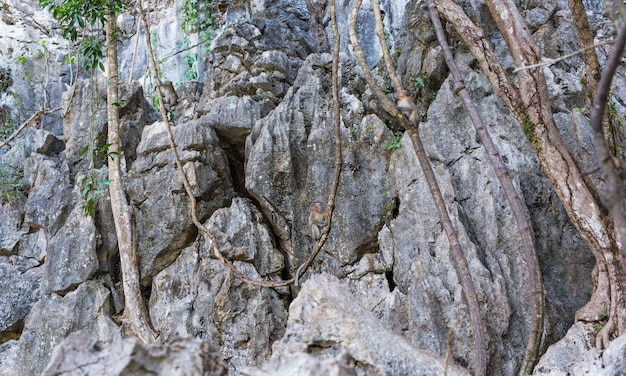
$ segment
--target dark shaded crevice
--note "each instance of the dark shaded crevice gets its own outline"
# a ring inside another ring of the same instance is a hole
[[[1,332],[0,333],[0,345],[11,340],[19,340],[23,331],[24,327],[24,319],[19,320]]]
[[[219,140],[219,145],[226,155],[232,186],[237,197],[245,198],[249,200],[263,216],[263,220],[269,233],[273,248],[278,249],[283,257],[283,268],[281,271],[281,279],[287,280],[292,278],[291,271],[291,267],[288,255],[282,245],[282,240],[278,233],[274,228],[271,221],[267,216],[269,215],[258,200],[247,191],[245,179],[245,137],[235,137],[215,130]],[[291,302],[295,297],[292,293],[290,288],[285,296],[280,291],[276,291],[282,296],[286,308]]]
[[[150,280],[150,283],[146,285],[142,284],[140,284],[140,292],[142,297],[145,302],[149,302],[150,300],[152,289],[152,280]]]
[[[237,145],[223,141],[220,137],[220,146],[226,155],[231,179],[234,191],[238,196],[252,199],[252,197],[245,188],[245,145]]]
[[[59,290],[53,291],[53,293],[62,297],[65,297],[67,294],[72,292],[76,290],[84,281],[83,282],[75,283],[72,284],[65,289],[63,290]],[[88,280],[89,280],[94,276],[92,276],[87,279]]]
[[[389,289],[389,292],[393,292],[397,286],[397,285],[394,280],[393,275],[393,270],[391,270],[385,272],[385,276],[387,280]]]

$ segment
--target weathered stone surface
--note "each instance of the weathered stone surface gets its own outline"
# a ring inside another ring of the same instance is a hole
[[[106,138],[107,127],[106,116],[106,80],[102,77],[96,82],[86,79],[78,81],[72,90],[66,92],[65,97],[67,109],[64,124],[64,138],[66,146],[65,156],[69,163],[73,174],[89,170],[91,161],[91,151],[85,153],[85,149],[93,141],[97,148]],[[130,85],[120,84],[119,114],[120,118],[120,139],[124,154],[126,167],[130,168],[136,157],[136,149],[139,143],[143,128],[147,124],[151,124],[160,118],[158,112],[150,106],[144,97],[144,92],[140,84],[134,83]],[[99,169],[103,164],[103,155],[95,155],[94,167]]]
[[[91,278],[99,267],[96,251],[96,230],[94,224],[93,217],[85,215],[84,209],[78,204],[72,211],[64,225],[49,241],[42,284],[43,291],[48,294],[53,292],[62,293]]]
[[[9,257],[0,257],[0,343],[20,334],[17,327],[29,312],[32,306],[39,298],[41,294],[40,285],[43,273],[43,269],[37,262],[32,259],[16,256]]]
[[[40,263],[44,262],[47,252],[48,239],[47,238],[44,229],[40,229],[35,232],[22,236],[19,243],[19,250],[18,254],[23,257],[28,258],[35,260]]]
[[[192,336],[204,339],[221,349],[222,359],[228,359],[230,372],[234,374],[250,364],[262,363],[269,358],[271,345],[282,333],[286,319],[286,310],[280,297],[275,290],[248,285],[231,276],[220,262],[213,258],[213,250],[210,241],[203,240],[185,249],[173,264],[154,277],[150,302],[150,315],[156,328],[165,340],[181,336]],[[259,214],[247,200],[235,199],[232,206],[215,212],[206,225],[217,237],[220,248],[227,257],[243,261],[234,261],[235,266],[250,278],[260,280],[260,273],[278,273],[282,267],[282,256],[274,249],[267,228],[257,222]]]
[[[44,228],[49,236],[53,236],[65,222],[66,218],[72,210],[76,200],[72,190],[69,173],[69,168],[65,160],[61,161],[49,158],[37,153],[32,153],[24,165],[24,181],[30,189],[24,208],[24,223],[34,229]]]
[[[14,366],[19,363],[17,359],[19,358],[19,344],[17,340],[11,340],[0,344],[0,373],[5,376],[13,376],[17,375],[17,371]]]
[[[41,374],[48,376],[100,375],[104,376],[141,375],[150,374],[166,376],[172,375],[189,376],[217,376],[226,374],[226,368],[214,349],[205,341],[193,338],[176,339],[162,345],[145,345],[135,338],[128,338],[111,344],[107,346],[96,340],[85,331],[78,331],[71,334],[53,350],[50,362]]]
[[[24,213],[22,206],[15,203],[3,202],[0,199],[0,255],[5,255],[16,254],[17,252],[16,246],[21,237],[28,232],[28,227],[22,225],[22,221]]]
[[[254,124],[260,117],[260,106],[248,96],[240,97],[227,96],[218,98],[204,103],[203,107],[199,108],[198,111],[207,113],[200,119],[204,124],[211,127],[227,142],[238,145],[243,145]]]
[[[282,103],[267,116],[256,123],[246,143],[246,188],[263,206],[274,207],[270,211],[276,210],[291,226],[291,239],[296,260],[303,261],[312,247],[308,225],[308,216],[311,205],[314,201],[326,203],[334,171],[334,133],[331,111],[332,101],[331,94],[324,89],[330,86],[329,67],[331,55],[310,55],[303,65],[296,81]],[[332,257],[320,255],[326,270],[337,270],[344,265],[354,263],[363,255],[376,249],[376,234],[384,221],[385,214],[394,197],[387,196],[388,188],[386,177],[389,156],[383,151],[392,136],[382,121],[373,115],[364,117],[358,99],[364,93],[358,92],[352,97],[345,95],[344,100],[352,102],[352,128],[341,127],[343,167],[336,200],[336,209],[328,245],[335,250]],[[342,61],[342,73],[347,81],[358,76],[358,70],[354,69],[354,61],[344,57]]]
[[[593,324],[578,322],[573,325],[562,339],[548,348],[546,352],[541,358],[533,371],[533,375],[549,375],[553,376],[562,375],[617,375],[614,373],[605,373],[602,368],[599,352],[595,348],[595,332]],[[623,357],[621,361],[623,363]]]
[[[283,268],[283,256],[274,248],[270,233],[266,226],[262,223],[263,219],[261,214],[247,199],[234,199],[230,207],[217,210],[209,220],[209,228],[218,241],[221,252],[228,259],[248,262],[253,264],[261,276],[278,275]]]
[[[129,199],[135,210],[143,283],[151,287],[150,314],[163,339],[174,340],[178,335],[199,337],[211,343],[228,364],[230,375],[269,360],[273,344],[283,336],[270,363],[254,374],[288,374],[309,366],[310,373],[346,375],[387,373],[402,374],[404,365],[416,365],[414,345],[443,356],[449,328],[458,315],[463,318],[452,333],[452,359],[472,371],[473,339],[454,264],[409,141],[403,139],[396,151],[384,151],[399,124],[383,112],[350,56],[347,31],[351,3],[337,4],[342,53],[340,68],[343,168],[330,237],[304,280],[323,270],[344,280],[340,283],[317,277],[323,293],[306,284],[292,307],[292,321],[285,337],[286,307],[296,289],[260,289],[236,281],[212,255],[211,245],[189,221],[188,204],[161,124],[149,125],[159,116],[143,97],[153,100],[154,82],[143,78],[147,70],[145,48],[134,49],[135,38],[144,47],[143,29],[137,35],[135,18],[126,12],[117,23],[132,39],[120,43],[120,79],[126,83],[131,70],[147,92],[135,86],[121,88],[122,141]],[[330,55],[317,55],[324,39],[331,41],[330,13],[319,0],[238,0],[213,2],[214,42],[210,53],[199,42],[199,33],[184,33],[179,26],[188,15],[172,1],[158,0],[150,11],[163,78],[176,84],[180,102],[171,113],[177,145],[198,202],[198,217],[213,231],[224,254],[249,278],[279,279],[284,263],[279,248],[301,262],[311,251],[307,216],[311,201],[326,201],[334,166]],[[80,154],[93,138],[106,135],[105,90],[107,84],[102,73],[93,81],[81,70],[65,65],[67,51],[49,14],[33,1],[4,0],[0,13],[0,68],[11,67],[10,85],[2,88],[0,108],[14,120],[25,119],[41,107],[53,110],[61,105],[61,91],[66,90],[64,108],[47,113],[40,125],[29,127],[7,148],[0,150],[3,162],[24,174],[25,201],[7,211],[0,207],[0,272],[2,276],[0,316],[0,375],[39,374],[48,360],[52,347],[76,329],[85,328],[105,343],[119,338],[118,328],[109,319],[111,299],[120,313],[123,302],[104,288],[120,281],[114,225],[106,196],[99,202],[93,222],[78,217],[80,178],[91,162]],[[528,277],[510,209],[450,83],[423,1],[383,1],[385,30],[404,86],[417,99],[433,105],[419,128],[470,265],[488,332],[490,375],[516,375],[528,334],[529,316]],[[593,259],[575,232],[515,120],[494,95],[470,54],[453,46],[468,86],[511,172],[531,218],[544,277],[547,304],[544,348],[562,337],[573,322],[575,310],[589,299]],[[568,146],[586,172],[596,165],[581,78],[584,68],[580,55],[544,68],[555,118]],[[549,351],[540,365],[553,374],[620,372],[621,339],[617,338],[601,359],[588,347],[591,328],[575,326],[564,340]],[[518,2],[544,57],[554,58],[579,49],[566,1]],[[514,62],[482,1],[459,0],[472,19],[486,31],[505,70],[512,72]],[[381,87],[389,90],[383,71],[370,6],[366,1],[359,13],[358,34]],[[625,113],[626,80],[620,67],[613,89],[613,112]],[[598,42],[614,35],[613,25],[604,19],[592,27]],[[133,347],[148,364],[155,365],[153,354],[173,349]],[[71,351],[96,357],[112,349],[97,351],[98,344]],[[250,202],[233,197],[251,197],[264,214],[260,215]],[[602,63],[609,46],[597,47]],[[42,296],[41,286],[64,295],[51,294]],[[182,83],[192,76],[203,82]],[[97,261],[89,250],[96,243]],[[64,246],[71,239],[79,246]]]
[[[41,129],[38,129],[33,132],[33,146],[36,152],[44,155],[53,156],[57,155],[65,149],[65,144],[53,134],[45,130]]]
[[[137,148],[138,157],[130,171],[127,185],[128,195],[132,204],[136,207],[138,250],[141,262],[140,267],[142,278],[145,283],[155,274],[174,261],[182,249],[192,241],[197,231],[189,216],[189,206],[181,179],[174,163],[163,122],[158,122],[144,128],[141,142]],[[200,201],[198,215],[202,219],[208,217],[213,211],[229,202],[233,195],[230,173],[225,154],[219,146],[219,141],[214,131],[198,119],[188,123],[179,125],[173,128],[174,139],[183,165],[195,196]]]
[[[102,140],[106,140],[106,78],[99,74],[95,80],[85,79],[78,80],[71,89],[63,93],[64,104],[63,109],[65,115],[63,125],[63,139],[65,143],[65,158],[72,171],[88,171],[91,161],[91,153],[86,153],[81,156],[85,148],[89,146],[92,141],[96,142],[96,138],[101,137]],[[97,168],[103,164],[100,160],[95,160],[93,165]]]
[[[516,228],[509,206],[482,147],[477,143],[474,129],[452,89],[452,85],[445,81],[428,113],[429,121],[421,125],[421,134],[468,261],[490,342],[490,374],[513,374],[517,372],[528,334],[531,298],[528,294],[529,277]],[[408,138],[403,136],[401,148],[393,153],[390,171],[390,185],[396,189],[399,202],[397,217],[389,222],[380,235],[381,248],[391,247],[393,255],[393,280],[406,299],[390,300],[396,304],[379,311],[384,322],[395,328],[400,328],[414,345],[444,355],[448,329],[457,316],[463,318],[452,334],[452,354],[460,364],[472,366],[474,347],[467,310],[457,277],[457,270],[448,252],[448,241],[439,223],[432,199]],[[491,135],[511,173],[520,196],[527,203],[537,240],[537,249],[544,275],[544,284],[548,301],[546,312],[546,339],[551,342],[557,340],[573,322],[573,312],[587,301],[593,286],[587,282],[593,266],[593,258],[576,234],[559,204],[548,210],[544,201],[559,202],[541,171],[519,126],[493,95],[484,77],[474,73],[461,63],[461,68],[468,88],[484,121],[489,123]]]
[[[78,330],[84,330],[102,342],[109,343],[121,339],[120,329],[111,319],[110,292],[97,281],[89,281],[82,284],[75,290],[62,297],[55,294],[45,296],[34,305],[25,322],[25,328],[18,342],[19,346],[19,356],[11,363],[3,365],[7,369],[13,370],[6,376],[40,374],[44,369],[50,358],[53,348],[69,334]]]
[[[343,358],[343,375],[349,374],[348,369],[355,369],[357,374],[380,375],[390,374],[397,375],[443,375],[445,365],[443,359],[430,352],[417,349],[403,337],[389,331],[369,310],[362,307],[348,291],[348,287],[333,276],[326,273],[315,274],[305,282],[298,296],[291,304],[286,332],[282,339],[274,345],[274,352],[270,361],[258,370],[247,370],[250,375],[286,375],[291,370],[296,369],[297,362],[306,361],[309,366],[321,363],[323,359]],[[449,364],[447,370],[448,375],[468,375],[467,371],[453,364]],[[310,356],[295,355],[307,352]]]

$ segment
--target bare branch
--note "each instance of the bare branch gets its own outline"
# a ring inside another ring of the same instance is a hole
[[[449,0],[436,0],[437,9],[453,26],[469,49],[473,56],[477,59],[481,69],[491,84],[494,90],[501,100],[510,108],[516,108],[522,105],[518,89],[500,63],[488,38],[482,29],[473,23],[460,6]]]
[[[18,136],[23,129],[30,124],[34,123],[32,122],[40,121],[44,113],[43,109],[40,109],[28,119],[23,123],[21,124],[19,128],[12,133],[9,137],[0,143],[0,148],[10,143],[14,138]]]
[[[518,67],[513,70],[514,73],[518,72],[522,70],[552,65],[577,55],[582,54],[588,50],[593,49],[599,46],[605,45],[611,43],[610,41],[603,41],[605,42],[598,43],[591,46],[585,47],[573,52],[554,59],[546,57],[543,57],[542,62],[540,63],[524,66]]]
[[[448,331],[447,341],[446,342],[446,353],[444,363],[444,371],[443,376],[447,376],[447,372],[450,356],[451,358],[452,352],[451,346],[452,342],[452,334],[454,329],[461,319],[461,316],[457,316],[451,325]]]

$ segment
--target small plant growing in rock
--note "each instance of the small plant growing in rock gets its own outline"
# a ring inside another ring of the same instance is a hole
[[[21,189],[23,180],[23,176],[18,171],[11,167],[4,164],[0,164],[0,203],[10,202],[14,202],[19,199],[22,194]]]
[[[81,194],[84,201],[82,207],[86,216],[92,216],[95,211],[95,206],[101,194],[103,194],[112,181],[106,178],[108,171],[106,165],[98,169],[94,168],[94,161],[106,162],[107,156],[120,157],[119,153],[112,153],[108,151],[111,144],[106,143],[97,147],[91,144],[84,147],[80,154],[81,157],[91,151],[91,165],[89,170],[81,180],[82,189]]]
[[[182,27],[185,32],[190,33],[198,32],[202,44],[207,44],[211,40],[213,29],[213,24],[214,22],[211,9],[213,5],[211,1],[197,0],[184,0],[182,7],[182,11],[184,16]]]
[[[394,133],[394,137],[390,140],[389,140],[385,149],[385,151],[393,151],[398,149],[401,148],[401,141],[403,134],[403,132],[398,131]]]

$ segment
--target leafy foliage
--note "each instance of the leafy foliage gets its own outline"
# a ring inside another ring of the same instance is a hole
[[[394,137],[390,140],[388,142],[385,148],[385,151],[393,151],[401,148],[401,140],[403,136],[403,132],[398,131],[394,133]]]
[[[2,140],[12,133],[16,126],[15,121],[11,115],[11,111],[9,106],[4,105],[0,107],[0,140]]]
[[[198,54],[185,55],[182,58],[185,64],[184,77],[186,81],[198,80],[198,69],[197,71],[196,63],[198,59]]]
[[[95,206],[100,196],[111,182],[111,180],[104,178],[107,176],[108,170],[106,166],[104,166],[98,169],[93,168],[94,161],[104,164],[106,161],[107,157],[120,157],[119,153],[107,152],[111,144],[106,143],[99,146],[95,146],[91,144],[84,147],[80,154],[81,157],[91,151],[92,167],[81,180],[82,189],[81,194],[84,201],[83,208],[86,216],[92,216],[95,210]]]
[[[427,111],[430,105],[435,99],[435,93],[430,86],[429,73],[423,70],[421,73],[415,76],[410,79],[410,92],[412,97],[416,99],[416,104],[418,108],[419,114],[420,119],[426,119]]]
[[[87,1],[83,0],[38,0],[41,6],[50,10],[53,16],[59,23],[63,31],[61,35],[73,41],[77,41],[79,32],[88,25],[104,25],[106,21],[106,14],[119,14],[124,8],[124,4],[123,0],[91,0]]]
[[[104,25],[108,14],[118,14],[124,9],[124,0],[38,0],[41,6],[50,10],[54,18],[59,22],[62,32],[62,36],[76,42],[79,38],[79,34],[82,36],[89,27],[94,27],[98,28]],[[85,58],[83,64],[86,70],[90,70],[98,67],[104,71],[104,66],[102,62],[104,55],[103,50],[104,44],[104,40],[100,34],[97,36],[92,36],[81,38],[80,43],[80,50]]]
[[[90,70],[99,67],[103,72],[105,68],[102,62],[104,58],[103,45],[103,41],[95,39],[93,36],[90,36],[81,40],[80,45],[80,53],[84,56],[84,60],[83,65],[86,70]]]
[[[20,197],[21,193],[21,189],[23,180],[23,176],[18,171],[11,167],[4,164],[0,164],[0,203],[9,202],[14,202]]]
[[[199,0],[184,0],[182,7],[182,11],[184,15],[182,27],[185,32],[190,33],[198,32],[201,40],[204,41],[209,41],[211,38],[211,34],[213,30],[213,19],[211,9],[213,5],[211,1]]]
[[[81,194],[85,202],[83,203],[82,208],[84,209],[85,215],[92,216],[95,211],[95,206],[101,194],[104,193],[106,188],[113,181],[102,178],[107,175],[108,170],[105,166],[99,169],[91,169],[81,180],[82,189]]]

